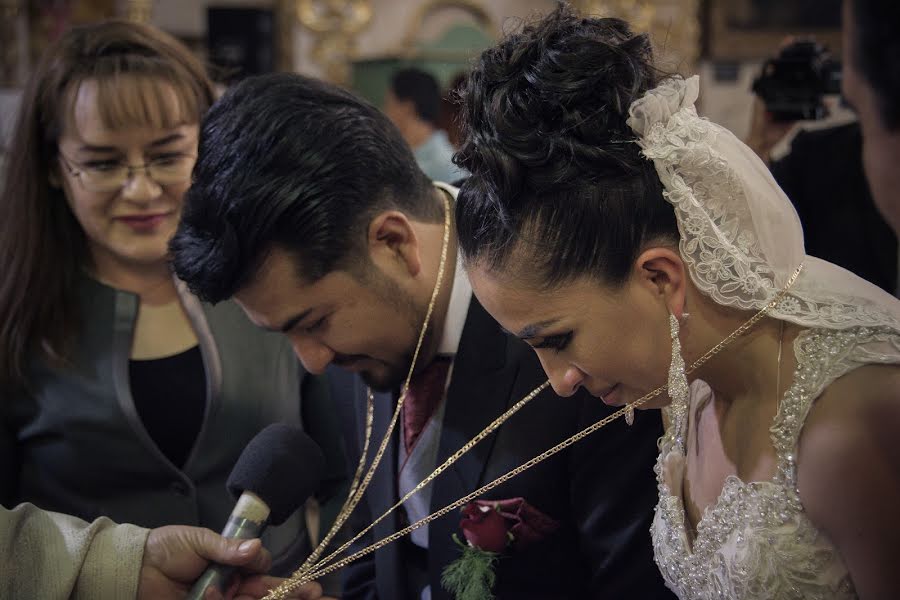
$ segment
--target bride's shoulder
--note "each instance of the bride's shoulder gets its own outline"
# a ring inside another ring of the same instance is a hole
[[[900,473],[900,459],[896,450],[900,435],[900,366],[871,364],[857,368],[831,383],[814,402],[803,427],[798,450],[798,483],[805,504],[814,517],[816,505],[820,499],[827,503],[840,488],[844,488],[848,480],[887,468],[889,472]],[[891,482],[895,487],[899,482]]]
[[[807,458],[821,455],[820,444],[832,447],[839,443],[844,446],[844,450],[851,450],[846,445],[865,441],[875,443],[889,443],[894,447],[900,439],[900,365],[867,364],[850,371],[827,386],[813,404],[805,423],[800,441],[801,451],[806,450]]]
[[[812,406],[799,441],[797,461],[797,483],[804,509],[811,521],[837,545],[855,577],[862,572],[858,567],[870,563],[874,556],[883,562],[896,551],[878,539],[895,539],[900,533],[900,520],[893,517],[900,502],[900,454],[897,449],[900,438],[900,366],[866,365],[851,371],[828,386]]]
[[[806,425],[813,425],[818,421],[828,422],[837,419],[849,426],[871,427],[878,428],[884,425],[884,419],[894,415],[900,417],[900,365],[892,364],[866,364],[850,371],[827,386],[811,408],[810,415],[811,422]]]

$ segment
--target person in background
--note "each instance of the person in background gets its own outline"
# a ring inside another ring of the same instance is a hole
[[[879,212],[870,193],[862,163],[862,140],[859,122],[854,122],[820,129],[802,130],[791,140],[790,152],[769,165],[775,179],[794,205],[803,226],[805,247],[808,253],[843,267],[893,294],[897,292],[898,248],[896,235]]]
[[[756,97],[749,136],[746,143],[768,164],[773,175],[794,206],[803,226],[805,247],[808,253],[843,267],[893,294],[898,291],[898,247],[896,235],[879,212],[872,197],[863,168],[861,127],[859,121],[841,122],[840,108],[836,97],[826,97],[823,102],[838,123],[824,126],[822,122],[802,122],[781,118],[768,112],[762,97]],[[773,152],[789,136],[790,144],[787,154]],[[796,38],[788,37],[782,43],[782,49],[794,47]],[[800,45],[812,40],[800,40]]]
[[[68,515],[43,511],[30,504],[22,504],[11,510],[0,507],[0,583],[0,598],[40,598],[44,600],[113,598],[119,600],[177,600],[182,598],[211,562],[240,568],[245,574],[264,573],[270,568],[271,557],[258,540],[227,539],[207,529],[187,526],[170,526],[149,530],[127,524],[117,525],[108,519],[100,518],[90,524]],[[274,577],[241,575],[229,589],[229,598],[260,598],[282,581]],[[292,597],[298,600],[316,600],[321,597],[321,587],[314,582],[297,589]]]
[[[845,0],[843,7],[843,72],[842,87],[845,98],[858,114],[862,130],[863,144],[863,164],[876,205],[896,233],[900,236],[900,3],[881,0]]]
[[[177,226],[196,156],[199,121],[214,100],[213,87],[199,61],[177,40],[149,26],[123,22],[109,22],[70,30],[46,52],[24,93],[0,203],[0,253],[6,258],[0,276],[0,503],[8,507],[25,502],[90,521],[102,516],[150,528],[179,523],[221,530],[233,506],[224,484],[245,444],[273,421],[301,423],[316,399],[300,398],[306,375],[284,340],[258,331],[233,302],[209,307],[190,294],[169,270],[167,245]],[[309,550],[302,510],[265,534],[264,542],[276,558],[275,572],[290,571]],[[344,476],[341,460],[333,460],[329,485]]]
[[[433,76],[419,69],[407,68],[399,71],[393,75],[389,89],[386,94],[384,112],[397,127],[404,139],[413,150],[413,154],[421,170],[434,181],[453,183],[465,176],[465,172],[457,167],[452,160],[455,150],[448,139],[447,132],[436,127],[441,107],[441,93],[439,84]]]

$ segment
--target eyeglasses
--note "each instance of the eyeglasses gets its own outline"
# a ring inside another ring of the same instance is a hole
[[[134,166],[111,160],[100,160],[78,163],[60,153],[59,155],[72,176],[77,177],[86,191],[101,192],[111,192],[122,188],[140,170],[160,186],[179,184],[189,181],[194,164],[197,156],[180,153],[170,153],[155,158],[144,164]]]

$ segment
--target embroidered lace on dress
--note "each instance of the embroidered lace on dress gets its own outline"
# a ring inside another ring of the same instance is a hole
[[[796,452],[802,426],[815,399],[833,380],[866,363],[900,364],[900,335],[893,329],[860,327],[846,330],[813,329],[804,331],[794,343],[797,362],[793,383],[785,395],[769,432],[777,455],[777,472],[771,481],[745,483],[735,476],[728,477],[717,501],[703,512],[693,543],[689,541],[682,494],[688,406],[673,406],[669,409],[671,425],[660,442],[660,454],[656,467],[660,498],[651,531],[657,563],[668,586],[683,600],[803,599],[840,600],[857,598],[847,569],[834,546],[814,527],[805,513],[797,491]]]
[[[699,79],[672,77],[631,104],[628,122],[645,157],[652,161],[677,219],[680,238],[679,251],[697,288],[719,305],[753,312],[767,307],[802,265],[794,284],[768,315],[804,327],[794,346],[799,365],[770,430],[778,462],[772,481],[746,483],[733,476],[727,479],[717,501],[701,515],[693,545],[689,540],[681,491],[685,470],[685,433],[688,405],[669,407],[671,427],[660,441],[661,454],[656,467],[660,496],[652,531],[657,562],[669,586],[684,600],[805,599],[843,599],[856,597],[849,574],[834,546],[808,521],[797,491],[795,455],[800,432],[812,403],[831,382],[859,365],[870,363],[900,364],[900,301],[849,272],[805,253],[802,228],[795,210],[760,159],[730,132],[698,115],[694,106],[699,94]]]

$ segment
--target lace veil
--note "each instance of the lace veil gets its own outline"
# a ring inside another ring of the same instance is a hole
[[[697,287],[719,304],[755,312],[770,303],[802,262],[804,268],[789,292],[769,314],[804,327],[838,329],[857,327],[885,327],[900,333],[900,301],[874,285],[831,263],[806,255],[800,221],[792,205],[761,160],[750,149],[726,129],[698,116],[694,104],[699,94],[699,77],[670,78],[631,105],[628,124],[637,135],[644,155],[653,161],[665,190],[664,195],[674,208],[681,237],[680,252]],[[855,243],[849,239],[834,239],[836,244]]]

